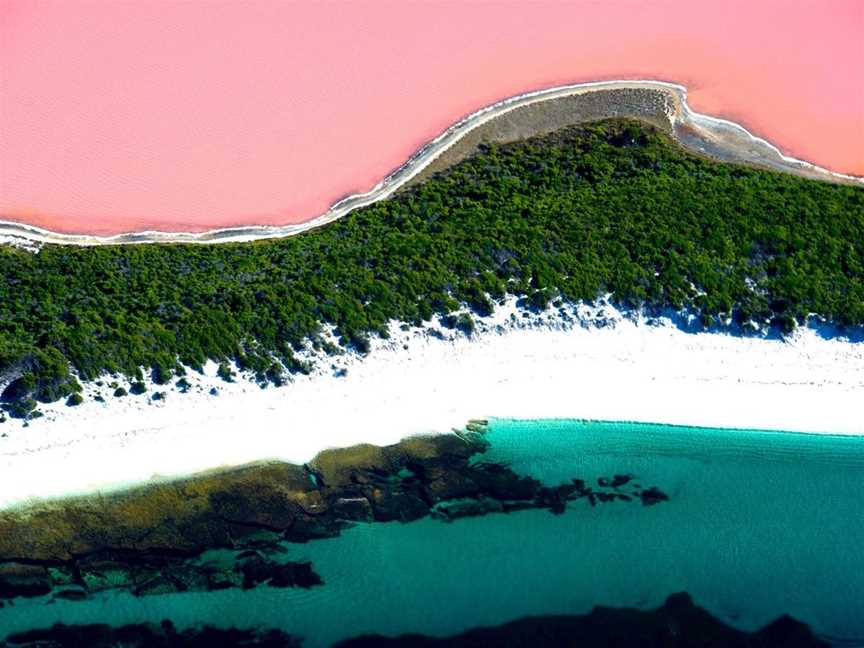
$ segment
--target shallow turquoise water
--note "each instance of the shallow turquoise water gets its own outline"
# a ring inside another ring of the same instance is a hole
[[[593,507],[579,499],[563,517],[536,510],[464,520],[449,524],[428,519],[408,524],[357,525],[338,538],[287,547],[289,559],[310,559],[326,584],[308,591],[265,589],[250,592],[228,591],[141,598],[114,595],[80,603],[23,602],[0,611],[0,629],[9,632],[63,621],[127,623],[171,617],[180,627],[203,622],[224,626],[274,625],[307,637],[309,646],[325,645],[340,638],[366,632],[450,634],[472,626],[494,624],[531,614],[586,612],[596,605],[656,607],[672,592],[689,590],[696,602],[737,627],[753,629],[786,612],[811,624],[818,633],[840,639],[864,638],[864,516],[864,438],[696,428],[624,423],[492,420],[488,437],[492,447],[480,460],[505,462],[552,485],[576,477],[591,480],[616,473],[632,473],[643,486],[656,485],[669,494],[671,501],[647,508],[635,503],[614,502]]]

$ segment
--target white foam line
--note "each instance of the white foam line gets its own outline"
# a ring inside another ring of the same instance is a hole
[[[806,170],[829,178],[864,184],[864,178],[832,171],[803,160],[785,155],[774,145],[763,138],[754,135],[738,123],[692,111],[687,102],[687,89],[682,85],[665,81],[636,79],[599,81],[565,85],[522,93],[486,106],[457,121],[438,136],[423,146],[394,171],[365,193],[353,194],[334,203],[324,214],[302,223],[279,226],[243,226],[214,229],[199,233],[150,230],[106,236],[67,234],[44,229],[37,226],[0,219],[0,236],[16,237],[31,242],[85,246],[145,243],[232,243],[291,236],[332,222],[356,209],[386,198],[408,182],[472,130],[501,115],[522,107],[542,102],[585,93],[625,89],[643,89],[668,92],[675,99],[679,109],[670,108],[667,114],[673,127],[676,123],[695,126],[705,129],[730,128],[743,135],[752,143],[766,148],[782,162],[793,167],[786,171]]]

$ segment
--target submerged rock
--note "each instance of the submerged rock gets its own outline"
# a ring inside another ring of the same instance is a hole
[[[88,595],[86,591],[82,589],[71,589],[69,590],[62,590],[58,591],[54,594],[54,598],[63,600],[76,601],[85,600]]]
[[[42,566],[10,562],[5,564],[0,564],[0,599],[10,599],[16,597],[31,597],[44,595],[51,591],[51,583],[48,570]]]
[[[629,483],[632,479],[632,475],[621,475],[617,474],[613,476],[613,478],[610,485],[614,488],[619,488]]]
[[[490,513],[503,512],[505,509],[504,504],[498,500],[486,497],[474,499],[468,499],[451,501],[440,504],[433,508],[431,512],[432,516],[442,520],[450,521],[465,517],[471,517],[483,515]]]
[[[270,586],[282,588],[291,587],[300,587],[305,589],[324,583],[319,575],[313,571],[311,563],[307,561],[301,562],[277,563],[268,560],[253,551],[250,555],[246,555],[235,567],[234,571],[242,576],[242,589],[251,589],[265,583]]]
[[[237,553],[233,562],[220,567],[209,563],[201,564],[191,556],[165,554],[103,551],[71,560],[64,568],[8,563],[0,564],[0,595],[5,599],[40,596],[54,592],[55,598],[67,600],[82,600],[93,594],[110,590],[126,591],[136,596],[147,596],[189,591],[207,591],[239,587],[246,589],[260,585],[275,587],[310,587],[323,583],[309,562],[287,562],[271,560],[253,552]]]
[[[644,506],[651,506],[664,501],[668,501],[669,499],[668,495],[663,492],[656,487],[651,487],[641,492],[641,501]]]
[[[219,629],[209,626],[178,631],[171,622],[166,620],[159,624],[138,624],[116,627],[103,624],[81,625],[70,625],[58,624],[50,628],[30,631],[11,635],[1,646],[13,648],[114,648],[121,646],[140,648],[208,648],[239,646],[267,648],[300,648],[302,644],[298,638],[274,629],[261,631],[257,630]]]
[[[526,617],[497,626],[471,629],[451,637],[435,637],[413,634],[391,637],[368,635],[347,639],[336,644],[336,648],[439,648],[474,648],[482,646],[533,648],[564,648],[601,646],[611,648],[630,648],[635,646],[681,648],[827,648],[829,644],[817,638],[806,624],[784,615],[761,629],[749,632],[730,627],[702,608],[695,605],[687,593],[671,595],[663,605],[653,610],[639,610],[631,608],[597,607],[588,614]],[[220,646],[244,646],[248,648],[299,648],[302,644],[298,638],[276,629],[218,629],[207,626],[179,631],[167,620],[159,624],[138,624],[115,627],[107,625],[59,625],[10,635],[4,645],[10,648],[79,648],[113,648],[117,646],[134,646],[138,648],[210,648]]]
[[[818,639],[808,626],[785,615],[760,630],[747,632],[735,629],[725,624],[704,609],[695,605],[687,593],[671,595],[660,608],[646,611],[629,608],[597,607],[589,614],[527,617],[498,626],[472,629],[461,634],[443,638],[412,634],[392,638],[373,634],[338,642],[334,648],[444,648],[474,648],[482,646],[533,648],[568,648],[601,646],[607,648],[657,647],[694,648],[826,648],[829,644]]]

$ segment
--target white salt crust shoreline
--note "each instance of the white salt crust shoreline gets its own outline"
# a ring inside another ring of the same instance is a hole
[[[365,359],[352,354],[325,359],[321,368],[282,387],[263,388],[242,379],[229,384],[216,377],[212,362],[202,375],[190,372],[191,391],[183,395],[172,385],[148,387],[148,395],[114,398],[107,384],[100,389],[107,402],[94,402],[95,385],[85,385],[86,403],[74,408],[58,403],[41,407],[46,416],[27,425],[10,419],[0,426],[0,509],[65,496],[111,490],[156,479],[183,476],[210,469],[268,460],[307,462],[320,450],[362,443],[389,444],[415,434],[448,432],[476,418],[576,418],[842,434],[864,434],[864,343],[822,338],[812,329],[801,329],[786,341],[712,333],[686,333],[664,319],[654,323],[624,317],[614,308],[577,306],[524,319],[512,299],[483,321],[473,339],[445,330],[443,340],[420,329],[402,331],[394,325],[391,340],[374,340],[372,352]],[[154,389],[166,391],[165,401],[151,401]],[[220,395],[208,393],[214,385]]]
[[[255,225],[220,228],[202,232],[169,232],[150,230],[107,236],[62,233],[15,221],[4,220],[0,213],[0,242],[15,243],[29,249],[34,244],[60,244],[81,246],[178,242],[207,244],[232,243],[291,236],[333,222],[358,208],[372,204],[388,197],[411,180],[442,154],[471,131],[497,117],[521,107],[575,95],[624,89],[635,89],[661,91],[667,95],[667,115],[673,130],[688,129],[702,141],[718,147],[737,151],[743,158],[761,166],[829,181],[845,181],[864,186],[864,178],[829,170],[806,161],[783,154],[777,146],[751,133],[738,123],[693,111],[687,101],[687,88],[680,84],[651,79],[624,79],[570,84],[532,91],[506,98],[477,110],[454,123],[437,137],[422,146],[401,165],[367,192],[350,195],[334,203],[325,213],[304,222],[280,226],[263,226]],[[691,146],[689,137],[678,140],[687,147]]]

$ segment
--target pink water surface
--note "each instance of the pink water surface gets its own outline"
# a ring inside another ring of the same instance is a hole
[[[339,3],[258,1],[0,0],[0,216],[69,232],[110,233],[151,228],[194,231],[238,224],[280,224],[302,221],[322,213],[336,198],[373,186],[419,146],[461,116],[495,100],[535,88],[597,79],[654,78],[686,84],[694,110],[733,119],[794,155],[840,172],[864,175],[864,2],[860,0],[652,0],[586,0],[579,2],[426,2],[353,0]]]

